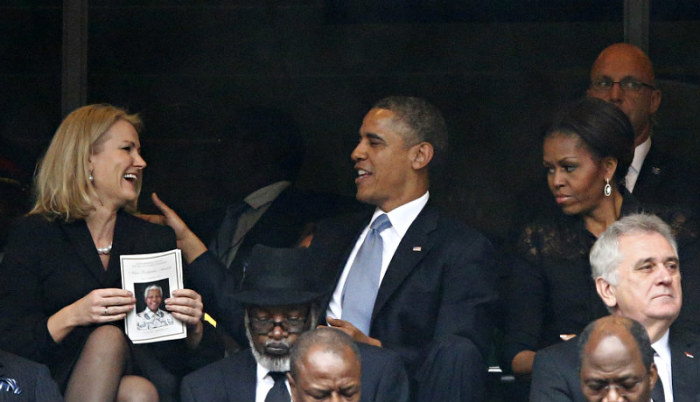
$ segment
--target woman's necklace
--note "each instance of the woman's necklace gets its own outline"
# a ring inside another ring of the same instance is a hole
[[[112,247],[112,243],[111,243],[107,246],[102,248],[98,247],[96,247],[97,253],[100,255],[109,255],[111,251]]]

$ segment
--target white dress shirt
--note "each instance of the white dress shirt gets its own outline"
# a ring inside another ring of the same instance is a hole
[[[628,170],[627,174],[625,178],[625,186],[630,193],[632,193],[640,172],[645,159],[650,149],[651,145],[651,137],[648,137],[646,141],[636,147],[635,147],[633,160]]]
[[[657,368],[659,379],[662,381],[664,393],[665,402],[674,402],[673,393],[672,372],[670,347],[668,342],[669,338],[669,330],[667,330],[665,334],[656,342],[651,345],[655,352],[654,357],[654,362]]]
[[[267,395],[274,385],[274,380],[269,374],[270,371],[263,367],[259,364],[257,364],[256,377],[256,391],[255,402],[264,402]],[[285,383],[288,391],[291,396],[291,390],[287,379],[285,379]]]
[[[392,226],[381,232],[382,242],[383,242],[381,272],[379,282],[380,286],[389,264],[403,237],[413,222],[428,202],[429,196],[429,191],[422,196],[394,209],[387,214]],[[380,209],[377,208],[374,213],[370,222],[365,228],[357,240],[355,245],[347,261],[329,304],[326,314],[332,318],[342,318],[342,295],[346,280],[356,256],[369,231],[371,223],[380,215],[386,213]]]

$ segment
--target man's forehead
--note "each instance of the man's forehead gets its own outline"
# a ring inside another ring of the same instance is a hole
[[[650,61],[647,56],[638,49],[632,47],[620,46],[605,49],[596,60],[591,70],[591,77],[607,76],[617,80],[625,78],[635,78],[650,81],[654,79],[654,75],[653,68]]]
[[[312,345],[304,359],[304,366],[306,370],[320,376],[328,375],[330,373],[336,373],[354,370],[360,371],[360,364],[353,354],[352,349],[348,346],[344,346],[339,350],[331,350],[325,345]]]
[[[306,311],[310,309],[310,304],[293,304],[289,305],[275,305],[271,306],[253,305],[249,306],[250,311],[255,312],[261,312],[273,314],[278,313],[284,313]]]
[[[593,369],[600,370],[606,373],[615,373],[615,375],[624,375],[628,372],[643,366],[641,353],[632,335],[624,328],[618,327],[612,331],[596,332],[593,333],[586,346],[582,365],[588,368]]]
[[[399,114],[392,110],[380,108],[374,108],[368,111],[363,120],[363,123],[359,130],[360,135],[372,132],[380,135],[390,131],[396,133],[402,138],[410,132],[410,128],[404,121]]]
[[[635,233],[625,234],[619,237],[619,250],[624,260],[630,261],[631,260],[661,259],[663,260],[670,257],[677,257],[676,253],[669,241],[661,234],[654,232],[645,232],[641,233]]]

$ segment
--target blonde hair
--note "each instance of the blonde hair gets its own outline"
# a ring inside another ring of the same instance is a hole
[[[123,109],[106,104],[93,104],[76,109],[67,116],[58,128],[45,155],[39,164],[35,180],[36,203],[29,214],[42,214],[50,220],[57,219],[69,222],[87,217],[95,208],[92,201],[98,198],[94,187],[89,178],[91,172],[89,165],[90,156],[101,151],[103,143],[107,140],[106,132],[119,120],[124,120],[132,124],[138,133],[143,125],[137,114],[129,114]],[[136,212],[136,200],[124,207],[131,212]],[[140,178],[137,187],[137,193],[141,191],[141,183]]]

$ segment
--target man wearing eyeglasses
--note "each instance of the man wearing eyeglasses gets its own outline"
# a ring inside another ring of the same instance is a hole
[[[633,160],[625,180],[625,186],[639,200],[646,205],[656,204],[688,207],[694,209],[699,205],[700,181],[696,175],[697,169],[660,150],[656,145],[652,146],[653,117],[661,103],[662,95],[655,82],[655,76],[651,61],[643,51],[637,47],[626,43],[616,43],[604,49],[595,61],[590,72],[590,85],[587,95],[608,101],[619,107],[628,117],[635,131],[635,151]]]
[[[319,277],[311,251],[303,248],[291,249],[280,249],[256,245],[252,251],[241,286],[232,294],[230,304],[239,303],[245,307],[245,328],[250,347],[188,375],[183,379],[181,397],[184,402],[290,402],[290,388],[287,373],[290,369],[290,353],[301,334],[316,327],[319,311],[318,299],[330,285]],[[361,383],[361,401],[366,402],[374,401],[407,402],[409,389],[408,380],[400,357],[392,351],[368,345],[358,344],[362,362]],[[216,317],[224,321],[228,317]]]

